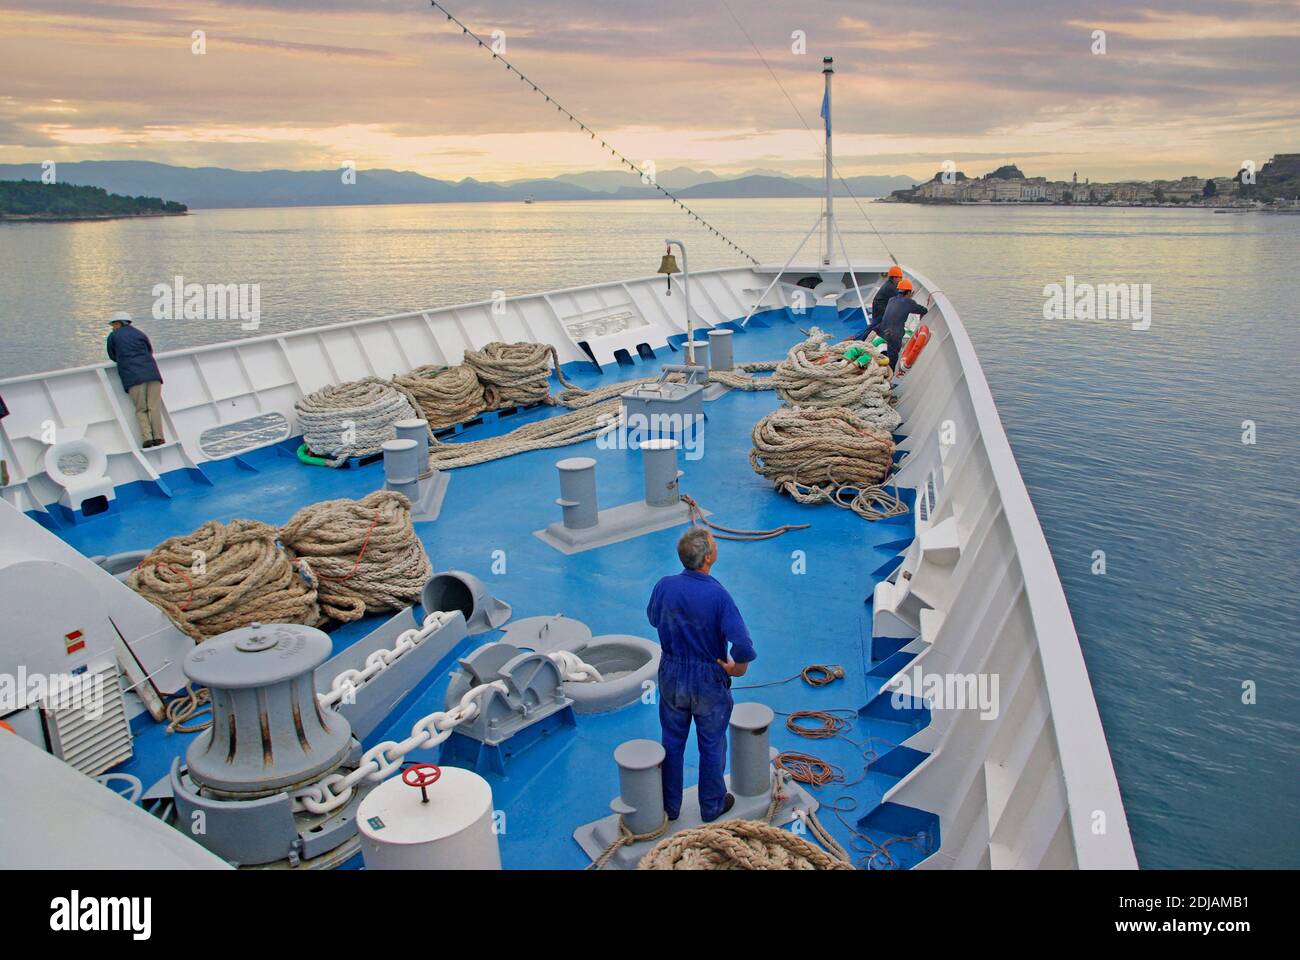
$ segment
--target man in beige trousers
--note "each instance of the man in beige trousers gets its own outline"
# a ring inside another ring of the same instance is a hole
[[[134,406],[141,433],[142,446],[146,448],[162,445],[165,441],[163,433],[161,388],[162,378],[148,337],[132,325],[130,314],[118,311],[111,320],[112,331],[107,338],[107,351],[109,358],[117,364],[119,377]]]

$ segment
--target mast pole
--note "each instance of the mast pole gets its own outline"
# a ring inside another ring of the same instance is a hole
[[[823,264],[829,267],[833,254],[833,242],[832,235],[834,228],[832,172],[833,165],[832,156],[831,95],[833,68],[833,57],[823,57],[823,70],[825,85],[825,91],[822,115],[825,121],[825,252]]]

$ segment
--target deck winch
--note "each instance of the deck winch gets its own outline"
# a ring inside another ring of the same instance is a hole
[[[360,784],[347,804],[320,817],[294,808],[290,792],[357,764],[362,749],[345,717],[319,701],[313,672],[330,656],[332,643],[325,633],[299,624],[255,624],[206,640],[187,655],[184,666],[188,679],[211,690],[213,723],[190,744],[183,767],[179,757],[173,761],[170,780],[179,828],[224,859],[243,866],[287,861],[289,866],[343,848],[349,857],[355,850],[355,809],[373,784]]]

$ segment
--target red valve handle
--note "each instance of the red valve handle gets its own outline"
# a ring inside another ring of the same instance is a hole
[[[441,768],[433,764],[421,763],[410,767],[402,773],[401,778],[405,784],[415,787],[424,788],[436,782],[441,777]]]

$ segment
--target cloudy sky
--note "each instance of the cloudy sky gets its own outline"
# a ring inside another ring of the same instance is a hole
[[[482,35],[504,31],[507,57],[634,160],[732,173],[756,167],[798,174],[818,172],[819,147],[751,45],[750,36],[805,119],[816,128],[821,95],[820,57],[834,55],[836,155],[841,174],[906,173],[924,179],[949,159],[972,175],[1013,160],[1029,175],[1102,178],[1230,175],[1247,158],[1261,164],[1274,153],[1300,150],[1300,0],[1032,0],[942,0],[934,2],[711,0],[446,0],[453,13]],[[0,162],[135,158],[246,169],[335,167],[345,160],[446,178],[512,179],[610,167],[608,157],[422,0],[0,0]],[[206,32],[206,54],[192,53],[194,30]],[[806,54],[791,51],[795,30],[806,34]],[[1096,30],[1105,31],[1105,54],[1094,53]]]

